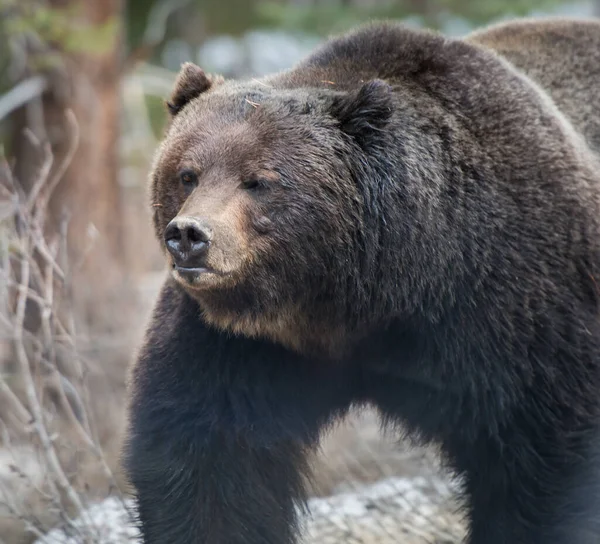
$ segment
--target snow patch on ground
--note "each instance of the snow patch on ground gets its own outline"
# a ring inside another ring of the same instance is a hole
[[[437,478],[419,477],[409,478],[390,478],[351,492],[324,498],[312,498],[308,503],[310,515],[304,518],[305,536],[303,540],[304,544],[390,544],[400,542],[404,544],[423,544],[427,542],[450,543],[459,542],[464,533],[457,505],[453,500],[453,486]],[[124,501],[112,497],[92,507],[67,530],[55,529],[35,544],[120,544],[139,543],[139,535],[134,522],[134,505],[130,500]]]

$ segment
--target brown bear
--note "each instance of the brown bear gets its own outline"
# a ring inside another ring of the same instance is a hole
[[[188,63],[182,68],[169,104],[172,119],[157,154],[151,178],[155,231],[164,246],[170,269],[131,377],[130,422],[124,463],[137,495],[140,524],[145,543],[290,544],[298,539],[298,506],[303,504],[308,453],[317,447],[320,435],[352,406],[377,406],[384,422],[400,422],[418,441],[438,443],[446,461],[464,483],[469,544],[590,544],[600,542],[600,315],[600,21],[545,20],[503,24],[459,40],[390,23],[374,23],[330,40],[293,69],[261,80],[223,81]]]

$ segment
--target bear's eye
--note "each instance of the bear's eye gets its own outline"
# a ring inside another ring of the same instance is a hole
[[[254,190],[259,188],[263,185],[260,179],[252,177],[249,178],[245,179],[241,182],[241,187],[246,190]]]
[[[179,173],[179,178],[181,183],[186,190],[191,190],[196,187],[198,183],[198,179],[196,173],[191,170],[184,170]]]

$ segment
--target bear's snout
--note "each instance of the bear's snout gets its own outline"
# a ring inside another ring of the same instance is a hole
[[[173,259],[174,264],[180,273],[190,272],[194,275],[206,268],[206,259],[212,235],[212,230],[201,222],[191,217],[177,217],[170,222],[165,229],[164,238],[165,244]]]

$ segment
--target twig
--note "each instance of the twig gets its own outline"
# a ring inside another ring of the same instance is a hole
[[[26,206],[27,216],[29,216],[35,205],[38,200],[38,196],[46,183],[53,164],[53,156],[50,143],[46,142],[43,146],[44,159],[36,180],[29,194]],[[30,131],[26,131],[26,133],[29,137],[30,141],[36,145],[36,139]]]
[[[68,109],[65,113],[66,120],[71,132],[69,142],[69,147],[63,159],[60,163],[56,171],[49,182],[47,190],[41,205],[42,205],[45,212],[50,197],[62,179],[65,173],[72,161],[79,146],[80,138],[79,124],[78,123],[75,115],[72,110]]]
[[[27,425],[31,424],[32,419],[31,415],[27,409],[15,394],[7,383],[3,375],[0,373],[0,392],[9,402],[13,411],[21,422],[22,424]]]
[[[63,470],[44,422],[43,412],[35,388],[34,381],[29,362],[24,346],[23,332],[25,309],[27,298],[27,289],[20,289],[18,294],[15,329],[15,346],[18,360],[25,383],[25,391],[29,406],[33,416],[33,425],[40,440],[48,463],[55,476],[56,483],[60,489],[69,499],[72,505],[76,507],[80,515],[86,513],[78,495],[72,487]],[[24,258],[21,261],[21,281],[24,286],[28,285],[30,276],[28,259]]]
[[[38,75],[29,78],[19,83],[9,91],[0,97],[0,119],[3,119],[12,112],[36,97],[40,96],[44,92],[47,87],[47,83],[44,77]]]

